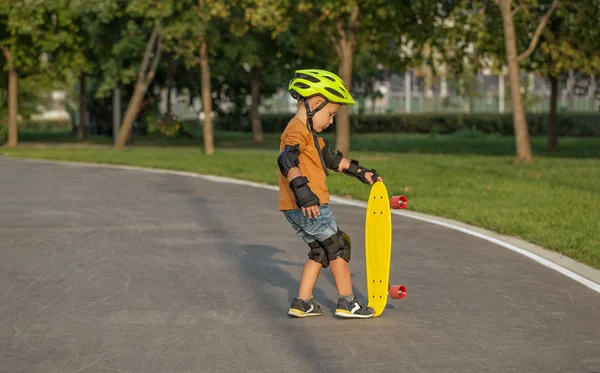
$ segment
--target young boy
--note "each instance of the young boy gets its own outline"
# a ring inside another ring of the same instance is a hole
[[[340,151],[332,151],[327,142],[317,135],[329,126],[341,105],[351,105],[356,104],[342,81],[337,75],[323,70],[310,69],[296,71],[289,85],[289,91],[298,102],[296,115],[288,124],[281,137],[278,165],[280,170],[279,193],[279,209],[310,249],[302,274],[298,296],[293,301],[288,314],[295,317],[322,316],[322,306],[312,299],[312,292],[322,268],[331,267],[339,297],[335,313],[336,316],[346,318],[371,318],[374,314],[373,309],[359,302],[353,293],[348,263],[351,256],[351,245],[349,236],[338,228],[328,204],[330,197],[326,184],[327,168],[352,176],[366,184],[371,184],[375,181],[383,181],[374,170],[359,165],[358,161],[345,159]]]

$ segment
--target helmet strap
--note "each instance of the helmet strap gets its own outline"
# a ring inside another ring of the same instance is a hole
[[[312,119],[315,114],[326,106],[329,102],[326,98],[323,103],[321,103],[318,107],[313,110],[311,110],[307,99],[306,97],[303,101],[307,112],[307,120],[309,127],[309,128],[312,132],[313,128],[313,123]]]

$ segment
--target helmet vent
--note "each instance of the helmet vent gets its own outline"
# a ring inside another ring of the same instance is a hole
[[[345,97],[339,92],[329,87],[324,88],[329,92],[338,97],[342,99],[345,99]]]
[[[307,75],[301,74],[303,75],[298,75],[297,78],[299,78],[307,80],[314,83],[319,83],[320,81],[321,80],[317,78],[309,75]],[[308,88],[307,86],[306,88]]]
[[[304,83],[300,82],[296,82],[295,84],[294,82],[294,86],[298,88],[305,89],[310,88],[310,86]]]
[[[335,82],[335,79],[329,76],[323,76],[333,82]]]

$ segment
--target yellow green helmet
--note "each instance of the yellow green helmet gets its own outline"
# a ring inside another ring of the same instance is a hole
[[[288,88],[293,97],[297,99],[304,98],[309,98],[316,95],[322,95],[329,101],[335,103],[349,105],[353,105],[356,103],[348,91],[342,79],[337,75],[326,70],[314,69],[304,69],[295,71],[295,76],[290,82]]]

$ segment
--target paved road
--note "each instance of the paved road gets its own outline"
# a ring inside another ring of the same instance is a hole
[[[287,317],[287,307],[298,289],[301,267],[308,250],[276,209],[276,192],[182,176],[100,168],[34,163],[0,157],[0,372],[147,372],[463,372],[600,372],[600,295],[585,287],[512,251],[452,230],[394,215],[393,282],[407,285],[410,294],[404,301],[395,301],[380,318],[371,320],[337,320],[332,315],[337,295],[329,271],[321,276],[315,296],[327,309],[325,316],[302,320]],[[355,248],[351,265],[356,294],[365,299],[364,258],[361,246],[364,209],[338,205],[332,207],[340,226],[354,238]]]

